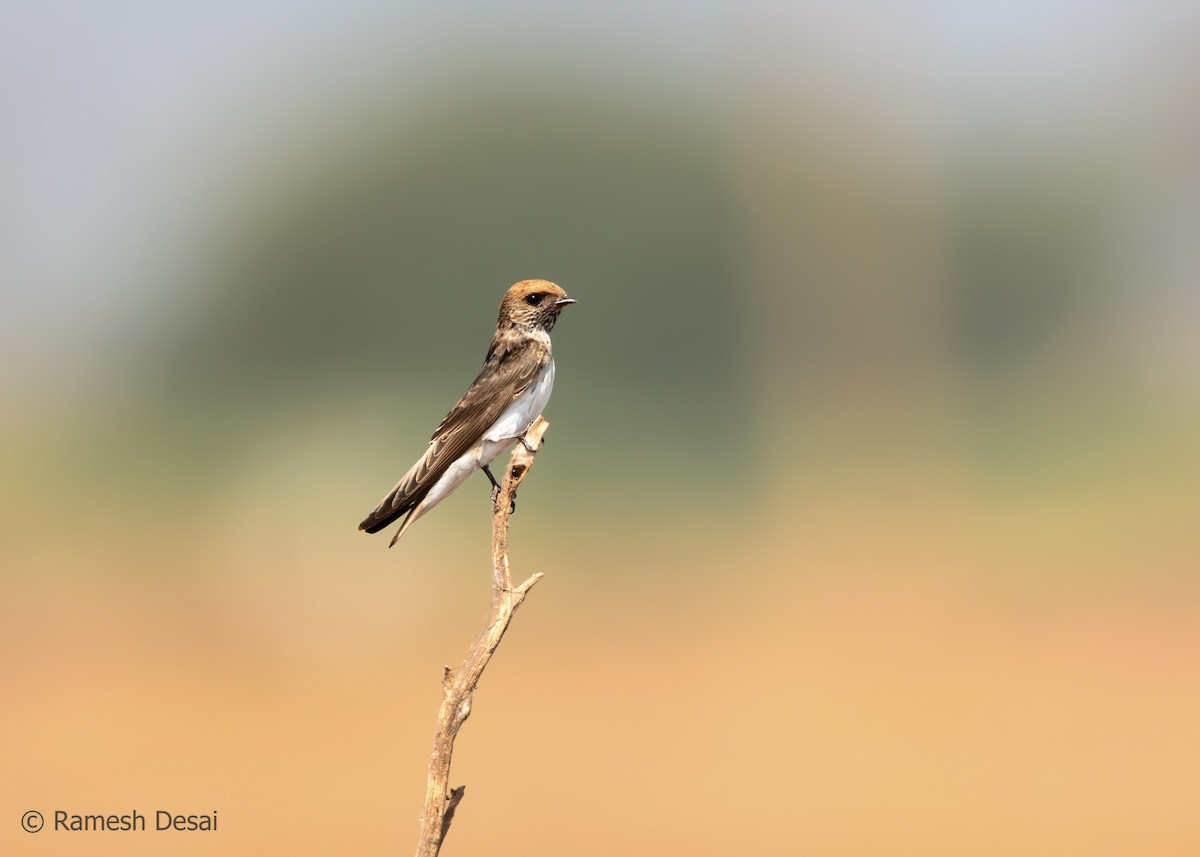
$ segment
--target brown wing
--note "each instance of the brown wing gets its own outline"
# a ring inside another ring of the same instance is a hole
[[[372,534],[384,528],[419,504],[450,465],[475,445],[481,436],[526,389],[550,361],[550,351],[544,343],[528,338],[503,337],[498,333],[478,376],[463,396],[447,415],[433,435],[428,450],[358,528]]]

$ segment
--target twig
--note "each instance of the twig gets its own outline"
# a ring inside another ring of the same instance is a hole
[[[492,533],[493,593],[489,620],[456,671],[445,666],[442,683],[443,693],[429,766],[427,786],[416,857],[436,857],[448,831],[455,811],[465,793],[465,786],[449,789],[449,775],[454,743],[459,730],[470,714],[473,695],[484,670],[501,641],[514,614],[529,590],[543,575],[537,572],[514,589],[509,568],[507,539],[511,505],[520,484],[528,474],[549,424],[540,417],[514,449],[494,509]]]

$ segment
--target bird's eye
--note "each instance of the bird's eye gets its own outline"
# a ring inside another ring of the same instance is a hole
[[[544,293],[533,293],[528,295],[525,299],[528,304],[532,306],[538,306],[544,297]]]

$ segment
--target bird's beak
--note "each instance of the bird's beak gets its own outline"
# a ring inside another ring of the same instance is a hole
[[[564,297],[555,301],[554,304],[557,306],[562,306],[577,303],[576,299],[569,297]]]

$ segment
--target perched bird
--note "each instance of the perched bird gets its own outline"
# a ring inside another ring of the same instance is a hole
[[[478,467],[484,471],[497,492],[500,488],[488,465],[517,442],[542,413],[550,398],[555,374],[549,334],[565,305],[577,302],[555,283],[537,279],[517,282],[506,293],[500,304],[497,328],[478,377],[435,431],[425,453],[358,528],[374,534],[406,515],[389,548],[416,521],[467,480]]]

